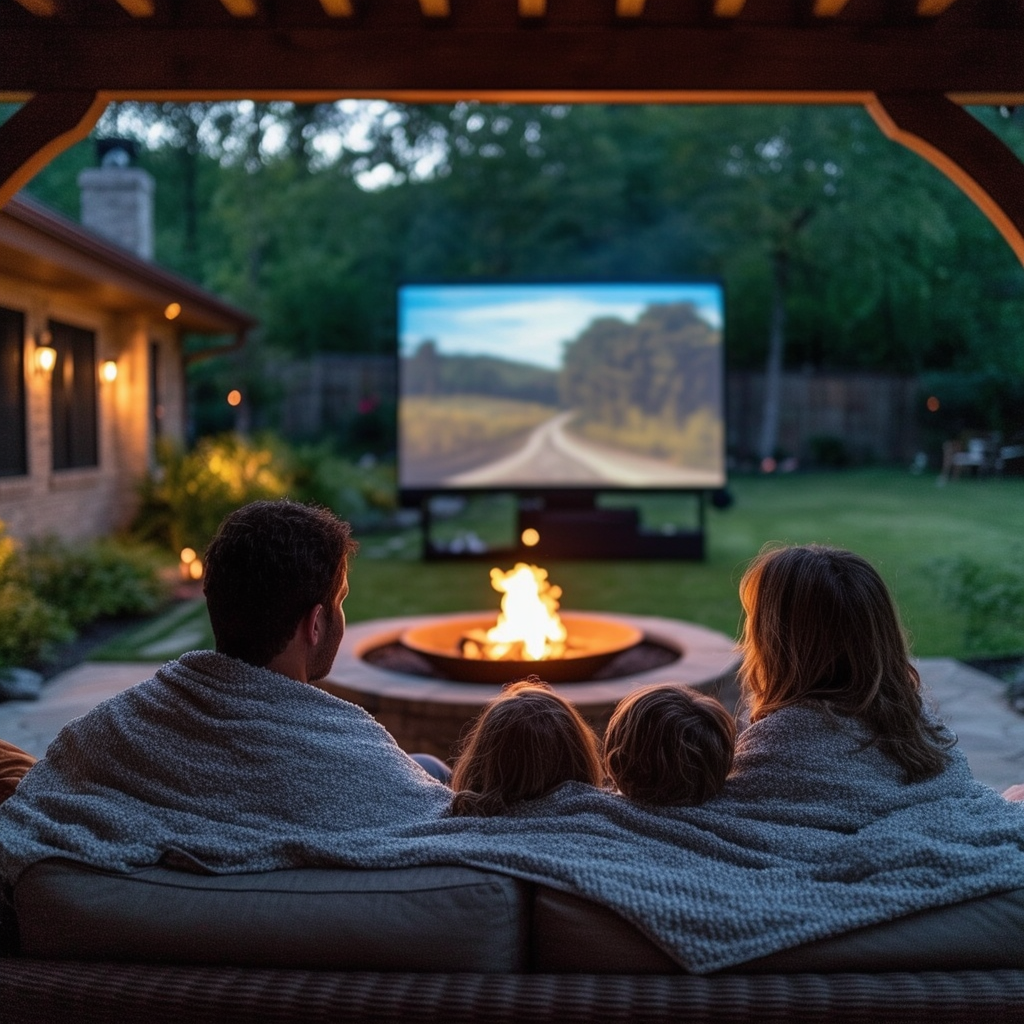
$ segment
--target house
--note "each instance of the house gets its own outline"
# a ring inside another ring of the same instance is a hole
[[[152,177],[116,158],[81,174],[83,227],[19,193],[0,210],[0,518],[10,535],[22,539],[54,533],[68,539],[100,537],[127,523],[135,510],[138,481],[153,467],[156,442],[162,438],[185,441],[185,362],[241,344],[256,320],[203,289],[152,263]]]

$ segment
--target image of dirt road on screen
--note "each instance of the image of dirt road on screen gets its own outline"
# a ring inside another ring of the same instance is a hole
[[[554,369],[515,359],[469,353],[445,354],[432,339],[424,339],[402,358],[399,416],[401,484],[409,488],[595,487],[622,488],[697,488],[721,486],[724,481],[721,332],[699,316],[691,303],[649,304],[633,323],[611,316],[593,320],[561,347],[561,365]]]

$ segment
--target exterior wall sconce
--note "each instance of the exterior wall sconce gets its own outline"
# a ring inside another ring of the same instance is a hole
[[[117,378],[118,374],[118,367],[116,361],[112,360],[106,360],[101,364],[100,371],[100,375],[103,381],[110,383],[114,382]]]
[[[52,337],[49,331],[36,333],[34,340],[35,345],[34,356],[35,366],[39,372],[48,374],[53,370],[56,362],[57,354],[56,349],[51,345]]]

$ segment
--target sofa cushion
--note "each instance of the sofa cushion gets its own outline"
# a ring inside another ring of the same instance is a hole
[[[535,892],[530,943],[532,970],[544,973],[610,973],[635,975],[680,973],[681,969],[672,959],[634,926],[606,907],[564,892],[538,886]]]
[[[732,968],[731,973],[819,973],[1024,968],[1024,890],[1017,890],[918,913],[795,947]],[[532,969],[546,973],[609,972],[632,974],[678,973],[682,968],[640,931],[607,908],[569,894],[538,886],[535,897],[531,937]]]
[[[157,867],[120,875],[62,861],[43,861],[23,872],[14,893],[22,953],[32,957],[387,971],[508,972],[526,968],[527,888],[512,878],[467,868],[441,866],[386,870],[304,869],[233,875],[199,875]]]
[[[748,973],[928,971],[1018,969],[1024,967],[1024,890],[1015,890],[921,912],[778,952],[747,963],[736,969]]]

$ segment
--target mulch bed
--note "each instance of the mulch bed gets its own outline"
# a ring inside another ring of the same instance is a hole
[[[40,660],[27,667],[41,674],[44,681],[87,660],[92,652],[120,634],[138,626],[141,620],[137,617],[120,617],[100,620],[82,628],[74,640],[57,646],[51,650],[49,657]]]

